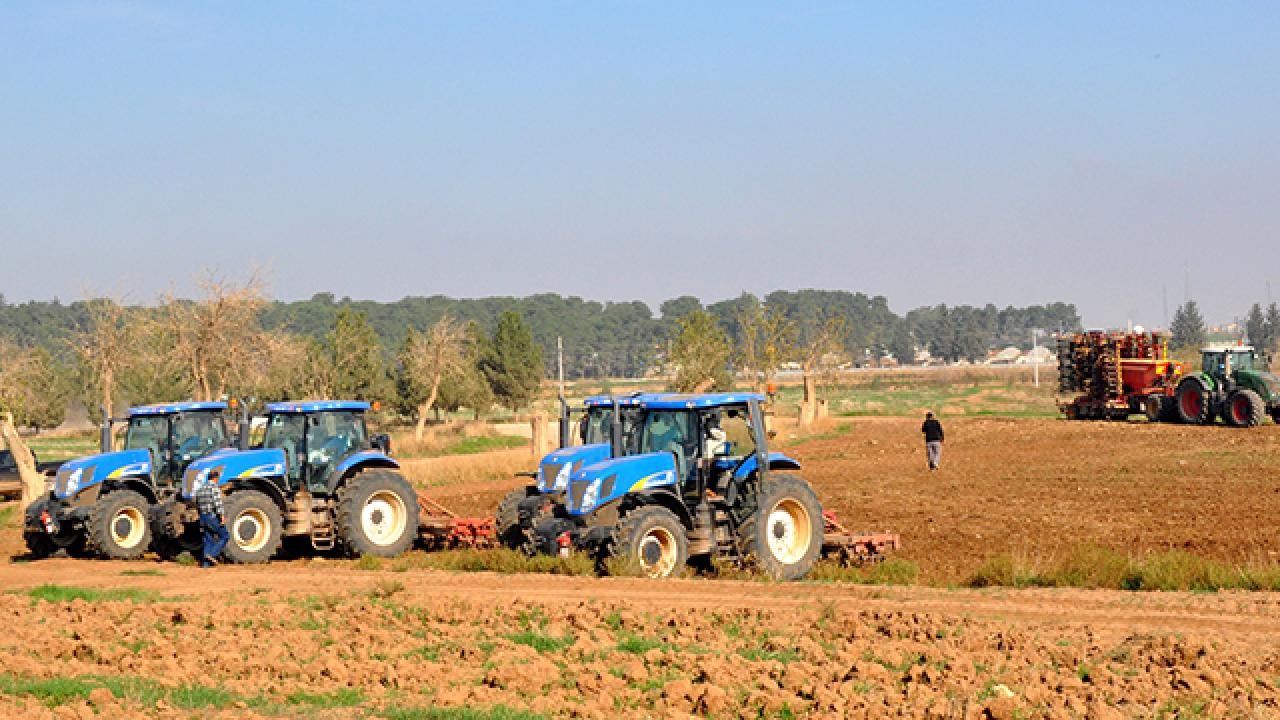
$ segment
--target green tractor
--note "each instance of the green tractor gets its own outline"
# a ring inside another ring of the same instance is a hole
[[[1175,394],[1175,409],[1181,422],[1196,424],[1212,424],[1218,416],[1232,427],[1250,427],[1258,425],[1267,414],[1280,424],[1280,378],[1262,368],[1264,364],[1250,345],[1202,349],[1203,364],[1201,371],[1187,374],[1178,384]]]

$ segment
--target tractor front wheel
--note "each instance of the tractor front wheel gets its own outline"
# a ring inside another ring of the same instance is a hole
[[[1261,397],[1254,391],[1249,389],[1242,389],[1232,393],[1228,399],[1225,415],[1228,424],[1234,427],[1253,427],[1259,425],[1265,415],[1265,404]]]
[[[1149,395],[1145,401],[1145,413],[1148,421],[1153,423],[1160,422],[1164,416],[1164,404],[1162,395]]]
[[[1186,378],[1179,383],[1175,395],[1175,402],[1179,420],[1184,423],[1193,424],[1210,424],[1213,418],[1209,388],[1200,377],[1192,376]]]
[[[282,540],[282,518],[280,508],[265,494],[256,490],[239,490],[229,494],[225,503],[227,526],[230,537],[223,554],[230,562],[240,564],[252,564],[268,562],[280,548]]]
[[[409,549],[418,534],[418,509],[416,492],[400,474],[384,469],[369,469],[356,474],[339,490],[336,523],[337,534],[347,554],[353,557],[372,555],[383,557],[394,557]]]
[[[522,501],[537,493],[531,486],[527,486],[510,491],[503,499],[498,506],[495,517],[497,537],[503,546],[512,549],[528,552],[532,549],[532,539],[528,530],[521,522],[519,507]]]
[[[758,568],[777,580],[797,580],[807,575],[819,559],[824,538],[824,522],[821,506],[811,486],[801,478],[784,474],[775,474],[766,480],[760,491],[758,508],[739,528],[743,554],[754,561]]]
[[[109,559],[138,560],[150,547],[152,534],[149,520],[149,503],[140,493],[130,490],[114,490],[100,497],[90,510],[86,523],[88,541],[93,551]]]
[[[617,572],[635,573],[645,577],[656,578],[669,577],[683,568],[688,559],[688,541],[685,528],[677,516],[667,508],[655,505],[637,508],[620,519],[614,533],[614,537],[607,554],[623,564],[621,568],[611,567],[605,563],[605,569]]]

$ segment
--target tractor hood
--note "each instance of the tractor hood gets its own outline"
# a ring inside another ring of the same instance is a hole
[[[132,449],[89,456],[66,462],[59,468],[54,484],[53,494],[60,499],[73,496],[83,489],[110,479],[125,477],[149,477],[152,470],[152,461],[149,451],[144,449]]]
[[[184,474],[181,490],[182,497],[188,499],[194,496],[195,491],[204,484],[213,470],[219,470],[219,485],[225,485],[241,478],[258,477],[279,477],[284,475],[286,469],[284,451],[279,449],[265,449],[242,451],[231,449],[222,449],[191,463]]]
[[[556,450],[544,456],[539,466],[536,477],[536,483],[539,491],[543,493],[556,493],[565,491],[572,475],[580,470],[585,466],[600,462],[609,458],[611,454],[611,447],[607,444],[590,444],[588,445],[567,447]]]
[[[630,493],[677,485],[678,476],[674,456],[670,453],[663,452],[608,459],[584,467],[570,477],[565,507],[570,516],[586,516],[599,508]]]

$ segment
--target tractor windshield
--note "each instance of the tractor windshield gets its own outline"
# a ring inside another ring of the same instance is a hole
[[[691,466],[690,461],[696,457],[699,441],[696,430],[696,419],[693,413],[685,411],[672,411],[652,410],[645,417],[640,449],[640,453],[670,452],[675,455],[680,475],[683,479]]]
[[[131,416],[127,426],[124,446],[125,450],[142,449],[151,451],[153,461],[158,462],[163,457],[162,451],[168,444],[170,417],[165,415]]]
[[[1250,371],[1254,370],[1254,354],[1250,351],[1233,351],[1231,354],[1231,366],[1233,371],[1243,370]]]
[[[215,449],[227,446],[227,430],[223,417],[218,413],[203,412],[193,413],[189,412],[175,416],[173,423],[173,433],[178,459],[185,464],[202,457]]]
[[[584,426],[583,439],[584,444],[609,444],[611,439],[612,407],[608,406],[591,407],[583,421]],[[628,454],[635,452],[638,440],[641,416],[639,408],[621,408],[622,435],[624,452]]]
[[[263,439],[262,448],[279,449],[284,452],[289,475],[294,481],[299,478],[305,459],[304,447],[306,416],[298,413],[274,413],[269,416]]]

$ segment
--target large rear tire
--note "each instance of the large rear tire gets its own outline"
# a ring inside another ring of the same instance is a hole
[[[688,540],[685,528],[677,516],[667,508],[655,505],[647,505],[639,508],[622,517],[616,526],[613,539],[607,548],[607,555],[615,559],[613,563],[605,563],[605,569],[653,578],[669,577],[682,569],[688,561]],[[621,568],[613,564],[621,562]]]
[[[258,490],[239,490],[229,494],[225,502],[227,525],[230,538],[222,555],[232,563],[241,564],[265,563],[275,556],[282,543],[282,518],[280,509],[270,497]]]
[[[1248,389],[1241,389],[1234,392],[1229,396],[1224,414],[1227,423],[1234,427],[1254,427],[1260,424],[1266,413],[1266,407],[1264,401],[1255,391]]]
[[[352,557],[371,555],[382,557],[395,557],[410,548],[416,538],[418,530],[418,509],[416,493],[406,480],[398,473],[385,469],[376,468],[362,471],[353,477],[339,490],[336,523],[337,535],[346,553]]]
[[[753,561],[759,569],[775,579],[788,581],[801,579],[809,573],[820,557],[824,535],[824,523],[821,506],[814,492],[807,482],[798,477],[785,474],[772,474],[762,486],[757,510],[738,528],[743,555]]]
[[[1193,375],[1183,379],[1177,387],[1175,395],[1175,403],[1179,420],[1184,423],[1193,424],[1209,424],[1213,420],[1211,397],[1208,386],[1200,377]]]
[[[90,509],[86,522],[88,546],[91,551],[108,559],[131,560],[141,558],[151,545],[150,505],[147,500],[137,491],[117,489],[102,495]]]

